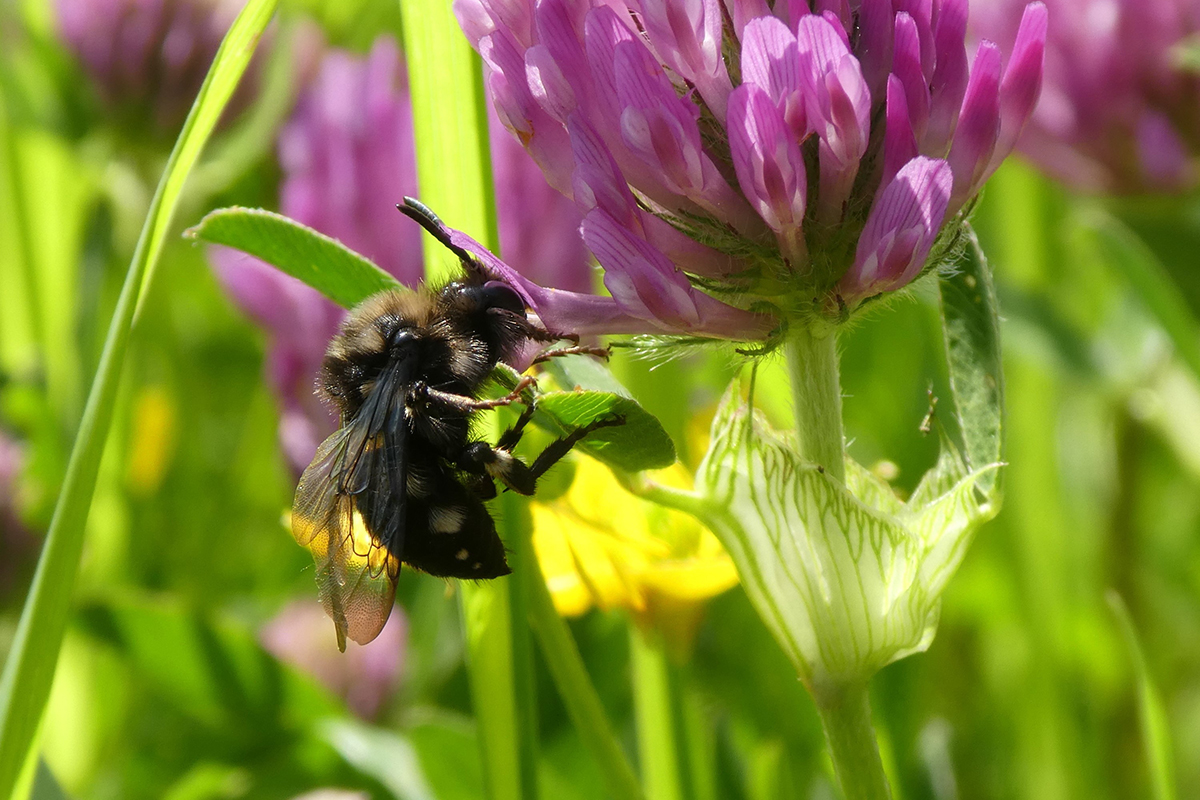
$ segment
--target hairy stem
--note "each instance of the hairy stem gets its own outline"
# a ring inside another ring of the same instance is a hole
[[[807,460],[819,465],[838,480],[844,480],[844,444],[842,424],[842,406],[835,331],[820,331],[798,326],[790,335],[784,347],[792,390],[800,452]]]
[[[791,333],[785,347],[794,403],[799,450],[805,459],[820,466],[836,480],[844,480],[844,440],[842,424],[842,403],[835,332],[801,327]],[[887,800],[890,795],[872,722],[865,684],[812,687],[830,749],[835,770],[846,800]]]

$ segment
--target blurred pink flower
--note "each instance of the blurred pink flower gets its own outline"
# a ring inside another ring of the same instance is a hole
[[[1055,0],[1046,45],[1045,84],[1040,100],[1017,148],[1048,174],[1082,191],[1100,193],[1173,192],[1195,187],[1198,179],[1194,157],[1200,153],[1200,74],[1181,62],[1179,49],[1200,35],[1200,3],[1195,0]],[[1021,8],[1020,0],[999,0],[980,4],[972,19],[972,33],[1002,43],[1013,41]]]
[[[738,339],[760,339],[775,326],[775,316],[840,315],[866,298],[900,288],[920,274],[939,235],[1010,152],[1035,103],[1040,88],[1047,13],[1043,3],[1029,3],[1008,49],[983,41],[971,62],[966,49],[967,0],[826,0],[810,3],[715,0],[454,0],[460,24],[487,66],[487,87],[499,118],[541,166],[553,186],[572,196],[584,217],[582,239],[600,263],[611,298],[600,300],[542,290],[510,253],[501,263],[459,232],[450,236],[519,288],[547,325],[563,332],[684,333]]]
[[[33,554],[35,541],[19,518],[17,503],[17,482],[24,464],[24,448],[0,430],[0,598],[6,594],[27,564],[27,558]]]
[[[79,60],[106,107],[128,125],[142,129],[138,133],[167,133],[173,136],[187,114],[228,27],[243,4],[238,0],[56,0],[57,22],[62,39]],[[244,85],[238,92],[233,103],[236,108],[251,89]]]
[[[407,641],[407,620],[401,609],[394,609],[377,639],[365,646],[350,645],[346,653],[341,653],[329,629],[328,618],[320,604],[315,601],[297,600],[284,607],[261,631],[262,645],[278,658],[316,679],[329,690],[343,699],[354,713],[366,719],[374,718],[401,681],[405,664]]]
[[[405,284],[415,285],[423,275],[420,230],[405,223],[394,207],[404,196],[418,195],[411,115],[401,54],[391,39],[381,36],[365,58],[330,50],[279,137],[279,159],[283,174],[280,195],[280,212],[339,240],[374,261]],[[314,395],[314,384],[324,352],[346,312],[311,288],[269,266],[236,251],[213,248],[213,265],[231,297],[270,334],[267,375],[281,403],[281,440],[287,460],[298,472],[308,465],[319,443],[336,428],[336,420]],[[501,243],[504,252],[526,264],[539,281],[584,292],[592,286],[586,254],[576,233],[580,219],[572,204],[548,186],[529,156],[504,136],[494,139],[493,153]]]

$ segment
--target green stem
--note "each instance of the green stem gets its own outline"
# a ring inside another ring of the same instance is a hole
[[[617,800],[640,800],[644,797],[636,775],[612,729],[598,694],[587,673],[583,660],[564,620],[559,616],[540,570],[529,569],[524,572],[528,576],[529,622],[537,638],[549,669],[570,716],[583,742],[599,766],[611,797]]]
[[[640,758],[644,786],[648,800],[683,800],[684,792],[681,783],[681,769],[676,729],[672,685],[672,670],[660,636],[656,632],[643,630],[635,624],[630,624],[631,657],[634,680],[634,698]]]
[[[845,800],[888,800],[891,795],[884,771],[876,737],[871,720],[871,714],[866,684],[824,689],[816,693],[816,703],[829,746],[836,774]]]
[[[785,346],[785,354],[791,383],[800,453],[808,460],[822,467],[839,481],[844,479],[844,444],[842,424],[842,406],[835,330],[822,331],[798,325],[790,334]]]
[[[837,480],[844,480],[844,443],[840,381],[835,331],[799,327],[791,333],[785,347],[794,403],[799,449],[804,458],[822,467]],[[812,687],[829,746],[835,770],[846,800],[886,800],[891,797],[872,723],[866,684]]]
[[[528,625],[529,609],[529,586],[532,578],[520,579],[522,575],[542,578],[532,547],[532,521],[528,506],[529,501],[513,492],[506,492],[501,499],[501,516],[510,565],[517,577],[509,580],[509,606],[516,719],[519,740],[522,744],[518,752],[522,800],[536,800],[539,795],[537,779],[538,733],[537,726],[537,699],[531,633]]]

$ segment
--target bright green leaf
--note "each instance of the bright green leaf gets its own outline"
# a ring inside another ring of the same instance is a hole
[[[608,392],[576,391],[572,392],[549,392],[538,397],[538,409],[553,418],[564,434],[595,422],[621,417],[624,423],[601,428],[591,433],[579,445],[580,449],[614,468],[629,472],[666,467],[674,463],[676,457],[673,443],[660,422],[632,399]]]
[[[539,427],[560,436],[600,420],[622,417],[625,423],[597,429],[576,446],[580,449],[616,469],[628,472],[671,466],[676,460],[674,444],[659,421],[637,403],[600,361],[589,356],[568,356],[548,361],[547,369],[558,382],[576,390],[535,393],[539,412],[533,419]],[[516,386],[520,376],[508,366],[499,364],[490,376],[507,392]]]
[[[185,234],[190,238],[234,248],[259,258],[312,287],[343,307],[351,308],[377,292],[401,287],[396,279],[366,258],[337,241],[282,215],[263,210],[233,207],[213,211]],[[398,214],[397,224],[402,224]]]
[[[990,268],[973,231],[968,230],[966,246],[953,266],[953,273],[939,279],[943,325],[950,381],[958,425],[963,439],[964,451],[968,467],[978,469],[1001,461],[1004,388],[1000,348],[998,306]],[[979,488],[989,495],[995,486],[997,473],[990,471],[979,476]]]
[[[550,359],[546,364],[546,369],[564,389],[582,389],[616,394],[625,397],[632,397],[631,393],[619,381],[604,362],[594,356],[572,355]]]

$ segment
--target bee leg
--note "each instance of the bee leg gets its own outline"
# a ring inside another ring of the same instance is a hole
[[[567,435],[549,444],[535,460],[529,470],[535,480],[540,477],[560,460],[580,441],[588,435],[598,429],[625,424],[625,417],[617,416],[597,420],[587,425],[576,429]]]
[[[544,350],[535,357],[532,364],[542,363],[556,357],[571,355],[591,355],[606,361],[611,357],[611,347],[596,347],[575,345],[569,347],[555,348]]]
[[[536,385],[536,379],[531,376],[523,376],[513,390],[506,396],[494,399],[480,400],[467,396],[435,389],[422,382],[414,383],[411,390],[418,405],[435,404],[467,414],[475,411],[486,410],[509,405],[520,400],[526,389]]]
[[[500,482],[510,489],[524,495],[532,495],[536,487],[536,477],[527,465],[506,450],[495,447],[484,441],[477,441],[467,444],[455,463],[460,469],[471,474],[484,475]]]
[[[526,406],[514,425],[504,432],[500,437],[495,447],[500,450],[511,451],[519,442],[526,427],[536,410],[536,403],[531,401]]]

